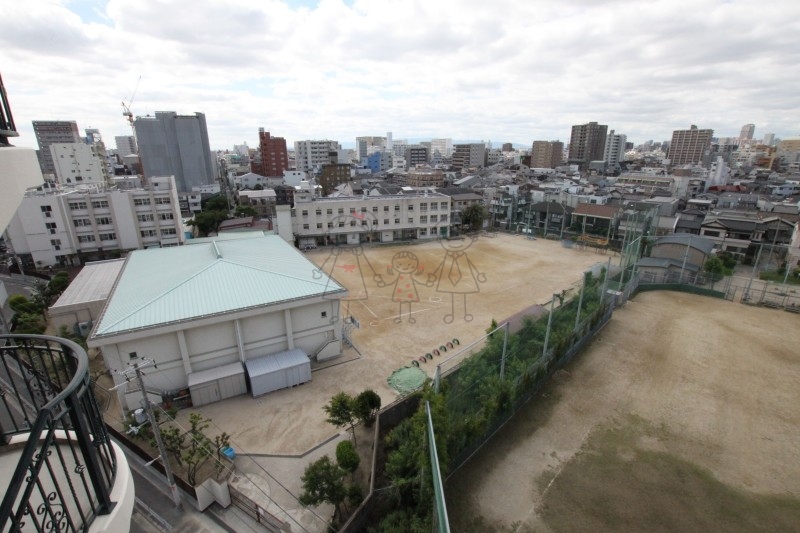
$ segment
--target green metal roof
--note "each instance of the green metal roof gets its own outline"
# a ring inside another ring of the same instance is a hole
[[[317,267],[300,252],[276,235],[267,235],[247,239],[215,240],[184,246],[132,251],[91,337],[96,338],[124,333],[212,315],[222,314],[294,300],[321,296],[325,293],[345,291],[343,287],[323,273],[318,280],[312,275]]]

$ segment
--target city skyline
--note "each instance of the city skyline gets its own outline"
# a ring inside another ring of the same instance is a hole
[[[781,138],[800,135],[800,75],[795,67],[800,57],[791,21],[800,15],[800,4],[787,0],[773,3],[769,9],[750,1],[560,2],[444,2],[400,6],[380,0],[273,1],[255,4],[239,0],[222,4],[211,0],[127,3],[120,0],[12,2],[0,26],[4,53],[3,76],[21,136],[13,144],[36,147],[31,121],[76,120],[82,134],[87,127],[100,129],[107,146],[113,146],[113,137],[131,134],[121,103],[136,95],[130,107],[135,117],[162,111],[206,114],[211,148],[222,149],[244,142],[256,148],[260,126],[292,144],[306,139],[331,139],[351,147],[356,136],[394,134],[395,139],[449,138],[509,142],[530,147],[533,140],[569,140],[572,125],[597,121],[639,145],[649,139],[659,142],[692,124],[713,130],[716,137],[737,137],[744,124],[754,124],[756,140],[771,132]]]

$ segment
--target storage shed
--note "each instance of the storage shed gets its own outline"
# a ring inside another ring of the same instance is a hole
[[[193,372],[188,375],[188,382],[193,406],[196,407],[247,393],[244,368],[240,362],[233,363],[210,369],[197,372]]]
[[[253,398],[273,391],[298,385],[311,380],[310,360],[307,354],[298,348],[246,361],[247,371]]]

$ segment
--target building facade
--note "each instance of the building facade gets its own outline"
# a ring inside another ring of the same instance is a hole
[[[604,152],[607,136],[607,125],[602,125],[595,122],[590,122],[586,124],[572,126],[570,141],[568,161],[571,164],[577,164],[582,169],[588,168],[589,163],[593,161],[602,160],[604,156]]]
[[[134,155],[138,153],[138,151],[135,136],[116,136],[115,141],[117,153],[119,157],[123,157],[129,155]]]
[[[607,136],[604,151],[604,160],[607,164],[607,168],[613,170],[620,162],[624,160],[627,137],[625,134],[615,134],[615,130],[611,130]]]
[[[39,148],[38,152],[41,169],[44,175],[55,175],[56,172],[52,154],[49,148],[51,144],[58,143],[81,143],[82,141],[76,121],[32,121],[33,128]]]
[[[319,178],[319,184],[322,186],[323,194],[329,194],[339,185],[351,181],[350,164],[326,164],[321,167],[321,172]]]
[[[483,167],[485,163],[486,149],[484,143],[470,143],[466,144],[456,144],[453,149],[451,166],[456,170],[461,170],[474,167],[475,168]]]
[[[698,129],[696,125],[691,125],[690,129],[686,130],[674,130],[667,157],[673,167],[686,164],[695,163],[699,163],[710,149],[713,133],[713,129]]]
[[[6,233],[10,246],[23,261],[41,267],[60,265],[79,265],[86,261],[113,257],[130,250],[178,245],[184,240],[178,197],[172,176],[151,178],[151,186],[147,189],[121,190],[108,190],[99,185],[86,188],[48,189],[28,193],[9,224]]]
[[[532,146],[531,159],[531,168],[555,168],[561,165],[563,156],[563,143],[559,141],[534,141]]]
[[[205,116],[202,112],[191,115],[181,115],[171,112],[156,112],[154,117],[137,117],[134,124],[144,176],[148,178],[155,176],[174,176],[177,190],[181,192],[190,192],[193,187],[211,184],[216,181],[215,162],[212,158]]]
[[[282,176],[284,171],[289,169],[288,149],[285,138],[281,137],[273,137],[263,128],[259,128],[259,147],[260,159],[254,161],[251,167],[253,173],[269,177],[273,177]]]
[[[453,147],[452,139],[448,138],[441,138],[437,139],[432,139],[430,143],[431,145],[431,157],[437,157],[440,159],[448,159],[452,157]]]
[[[101,154],[92,149],[92,146],[81,143],[52,143],[49,148],[54,166],[57,183],[68,186],[91,183],[101,184],[106,182],[107,174],[104,170],[106,163],[103,159]]]
[[[295,168],[299,171],[309,172],[320,169],[322,165],[339,163],[338,157],[341,146],[337,141],[327,140],[305,140],[303,141],[295,141],[294,146]],[[349,161],[341,161],[345,164]]]

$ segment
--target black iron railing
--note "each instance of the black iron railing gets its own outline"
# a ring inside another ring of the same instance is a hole
[[[114,505],[109,498],[115,479],[117,464],[113,448],[90,384],[87,355],[81,347],[69,340],[39,335],[2,335],[0,339],[0,454],[19,457],[15,471],[7,485],[0,509],[0,531],[87,531],[96,516],[109,513]],[[27,432],[28,439],[15,444]]]

